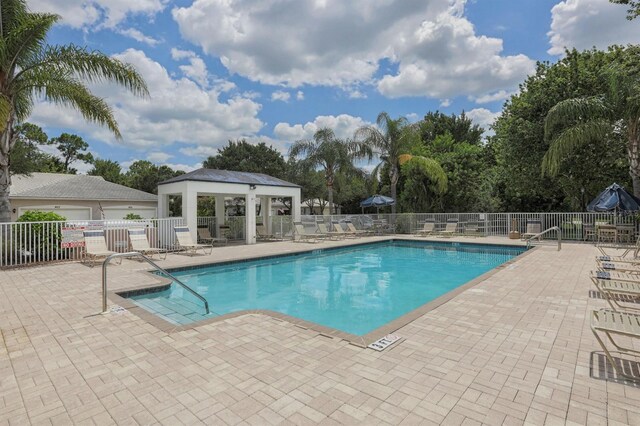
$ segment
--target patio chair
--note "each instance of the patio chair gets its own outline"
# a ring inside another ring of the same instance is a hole
[[[320,233],[318,234],[323,236],[323,238],[332,239],[336,239],[336,240],[345,238],[344,237],[344,233],[337,233],[333,231],[329,231],[325,223],[320,222],[316,224],[319,232]]]
[[[625,274],[640,274],[640,266],[635,268],[633,264],[623,264],[608,262],[596,261],[598,269],[602,271],[609,272],[613,271]]]
[[[96,259],[104,257],[105,258],[112,254],[116,254],[116,252],[109,250],[106,243],[105,233],[104,230],[91,230],[87,231],[83,231],[84,242],[85,244],[85,249],[83,253],[82,263],[87,264],[88,260],[91,260],[90,267],[94,267]],[[122,260],[121,258],[118,264],[121,264]]]
[[[469,236],[478,237],[482,236],[478,223],[472,222],[470,222],[465,225],[464,230],[464,235]]]
[[[226,237],[214,237],[212,236],[208,227],[198,227],[197,230],[198,241],[203,243],[212,245],[216,243],[226,244],[228,240]]]
[[[591,324],[591,329],[593,333],[604,352],[607,359],[619,376],[635,381],[639,381],[640,377],[628,375],[618,363],[616,363],[601,337],[598,333],[604,333],[617,350],[625,354],[640,355],[640,351],[619,345],[613,338],[613,335],[634,338],[640,338],[640,314],[613,311],[608,309],[601,309],[592,311]]]
[[[185,226],[178,226],[173,228],[174,229],[178,242],[179,249],[184,250],[188,255],[192,256],[196,254],[198,250],[202,250],[205,255],[208,247],[209,251],[208,255],[212,253],[213,245],[209,244],[203,244],[195,243],[192,238],[189,228]]]
[[[599,241],[596,246],[603,256],[609,256],[612,255],[606,251],[608,250],[617,250],[615,251],[623,250],[623,253],[618,257],[626,257],[629,253],[633,253],[633,258],[637,258],[640,251],[640,238],[639,236],[635,243],[636,244],[625,244],[614,242],[607,241],[603,243]]]
[[[629,305],[623,305],[620,303],[637,304],[640,300],[640,281],[620,281],[613,279],[598,278],[597,276],[592,276],[591,279],[597,289],[604,297],[613,310],[640,310],[640,307]]]
[[[304,225],[300,222],[294,222],[294,237],[293,242],[300,242],[315,243],[319,242],[317,234],[307,234]]]
[[[433,221],[426,221],[421,229],[417,230],[415,234],[416,236],[420,236],[424,237],[432,235],[435,233],[435,222]]]
[[[596,256],[596,262],[606,262],[631,264],[636,265],[640,265],[640,258],[634,257],[611,256],[607,255]]]
[[[349,231],[345,231],[342,227],[339,222],[333,222],[333,226],[334,232],[338,235],[342,236],[344,238],[356,238],[360,235],[358,235]]]
[[[262,224],[258,224],[260,225],[256,225],[256,235],[258,240],[263,241],[274,241],[278,239],[273,234],[269,234],[266,229],[266,227]]]
[[[446,226],[444,230],[436,232],[436,234],[440,237],[452,237],[457,231],[458,223],[457,219],[450,219],[446,224]]]
[[[360,230],[356,228],[354,224],[350,221],[345,221],[346,227],[347,225],[347,230],[346,232],[353,234],[356,236],[364,236],[368,234],[369,232],[365,230]]]
[[[524,240],[528,239],[537,235],[541,233],[542,231],[542,224],[540,220],[527,220],[527,227],[526,232],[521,235],[521,239]],[[538,237],[539,242],[541,239],[541,237]]]
[[[128,229],[128,235],[130,243],[131,249],[146,256],[153,258],[153,254],[158,254],[158,258],[166,259],[167,255],[167,251],[163,249],[159,248],[151,247],[148,240],[145,229]]]

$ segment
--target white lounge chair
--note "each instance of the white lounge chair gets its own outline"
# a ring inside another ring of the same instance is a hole
[[[415,234],[417,236],[422,236],[424,237],[432,235],[435,233],[435,222],[433,221],[426,221],[421,229],[417,230]]]
[[[333,227],[335,234],[340,236],[343,238],[356,238],[359,236],[354,233],[346,231],[343,229],[339,222],[333,222]]]
[[[593,333],[604,352],[607,359],[619,376],[635,381],[640,381],[640,377],[627,374],[621,366],[616,363],[604,342],[598,333],[604,333],[617,350],[623,353],[635,355],[640,355],[640,351],[619,345],[613,338],[613,335],[622,336],[636,339],[640,338],[640,314],[613,311],[608,309],[600,309],[592,312],[591,325],[591,329]]]
[[[449,220],[446,225],[445,229],[441,231],[436,232],[437,235],[441,237],[451,237],[457,232],[458,222],[457,220]]]
[[[106,243],[105,234],[104,230],[89,230],[83,232],[85,247],[82,262],[87,264],[88,260],[91,260],[90,267],[94,267],[96,259],[101,258],[105,258],[112,254],[116,254],[116,252],[109,250]],[[122,259],[118,262],[121,263]]]
[[[294,237],[293,242],[302,242],[315,243],[319,242],[316,234],[307,234],[305,230],[304,225],[300,222],[294,222]]]
[[[212,236],[208,227],[197,227],[198,242],[212,245],[216,243],[227,244],[227,237],[214,237]]]
[[[213,246],[210,244],[203,244],[195,243],[192,238],[189,228],[185,226],[177,226],[179,227],[174,227],[175,233],[178,241],[178,245],[181,250],[183,250],[192,256],[196,254],[197,250],[202,250],[204,254],[207,254],[205,249],[209,248],[209,254],[213,253],[212,252]]]
[[[345,232],[352,234],[356,236],[364,236],[368,234],[369,234],[369,232],[365,230],[360,230],[356,228],[354,224],[350,221],[345,221],[345,225],[347,226],[347,231]]]
[[[540,220],[528,220],[527,223],[527,227],[526,232],[521,235],[521,239],[524,240],[535,236],[541,233],[542,231],[542,224]],[[538,236],[538,240],[542,239]]]
[[[257,225],[256,226],[256,235],[258,240],[267,241],[274,241],[278,240],[275,235],[268,233],[268,232],[265,226],[261,224]]]
[[[132,250],[140,253],[146,256],[152,257],[156,254],[163,259],[166,259],[167,255],[167,251],[163,249],[159,248],[151,247],[148,240],[145,229],[128,229],[128,233],[130,244]]]
[[[329,239],[336,239],[336,240],[345,238],[344,237],[344,233],[337,233],[333,231],[329,231],[325,223],[320,222],[316,224],[319,232],[318,235],[322,236],[322,238]]]

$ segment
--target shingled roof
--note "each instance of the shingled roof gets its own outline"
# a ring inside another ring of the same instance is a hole
[[[33,173],[29,175],[20,175],[12,176],[12,184],[10,190],[10,198],[21,199],[54,199],[97,200],[138,201],[156,202],[158,196],[121,185],[106,181],[101,176],[77,175],[50,173]]]
[[[246,184],[264,186],[289,187],[298,188],[301,186],[270,176],[265,174],[234,171],[201,168],[191,172],[163,181],[159,185],[185,181],[191,181],[214,182],[238,184]]]

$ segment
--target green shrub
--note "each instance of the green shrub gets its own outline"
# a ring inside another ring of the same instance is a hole
[[[61,227],[61,223],[56,223],[50,224],[37,222],[65,222],[66,218],[53,212],[33,211],[26,211],[17,220],[17,222],[35,222],[28,225],[13,225],[13,236],[15,247],[22,251],[19,255],[26,256],[30,255],[41,259],[52,258],[54,253],[60,249],[60,245],[62,238]]]
[[[140,215],[133,213],[129,213],[123,218],[126,220],[138,220],[143,219]]]

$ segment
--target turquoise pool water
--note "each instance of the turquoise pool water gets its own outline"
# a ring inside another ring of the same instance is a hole
[[[182,270],[170,271],[175,276],[207,299],[213,316],[245,310],[272,310],[356,335],[363,335],[450,291],[522,253],[525,248],[466,244],[394,241],[326,250],[316,250],[311,253]],[[172,283],[168,290],[129,297],[137,304],[175,324],[185,324],[211,317],[203,314],[202,303],[179,286]]]

